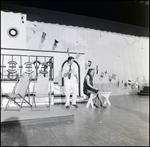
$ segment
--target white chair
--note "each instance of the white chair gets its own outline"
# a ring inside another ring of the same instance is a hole
[[[34,108],[41,107],[43,106],[43,103],[45,107],[46,105],[49,111],[50,105],[50,98],[51,94],[50,89],[50,82],[49,77],[44,77],[44,75],[40,74],[42,75],[38,75],[37,77],[37,81],[34,82],[33,91],[31,94],[33,95],[32,106],[32,111]],[[45,99],[48,98],[48,101]]]
[[[24,102],[28,104],[31,108],[32,106],[29,101],[28,102],[25,98],[27,93],[28,88],[29,90],[29,85],[31,81],[31,77],[22,75],[20,78],[19,77],[13,89],[12,93],[5,93],[5,95],[8,99],[8,101],[5,107],[4,111],[9,110],[19,110],[20,112],[20,108],[21,109]],[[8,109],[9,106],[10,108],[10,103],[13,102],[15,103],[13,104],[17,104],[15,105],[19,106],[19,109]]]

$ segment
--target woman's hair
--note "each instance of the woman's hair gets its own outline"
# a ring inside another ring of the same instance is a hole
[[[95,70],[93,68],[89,68],[87,72],[87,75],[91,76],[91,74],[90,74],[92,70]]]
[[[89,68],[85,77],[88,75],[89,76],[89,80],[92,85],[93,85],[93,80],[94,72],[93,75],[91,75],[91,71],[95,70],[93,68]]]

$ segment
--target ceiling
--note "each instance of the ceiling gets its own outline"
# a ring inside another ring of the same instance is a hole
[[[5,4],[18,5],[22,6],[29,7],[44,9],[62,12],[79,15],[98,18],[112,21],[124,23],[138,26],[140,27],[149,28],[149,1],[101,1],[53,1],[20,1],[22,0],[16,1],[4,1],[2,0],[1,3]]]

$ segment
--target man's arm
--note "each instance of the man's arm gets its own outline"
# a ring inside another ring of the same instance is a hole
[[[68,76],[71,72],[72,71],[68,72],[67,72],[63,74],[63,78],[64,77]]]
[[[71,72],[72,71],[69,72],[66,65],[64,65],[62,73],[63,77],[64,77],[68,76]]]
[[[78,83],[79,81],[77,74],[77,70],[75,66],[73,65],[72,64],[73,69],[72,72],[75,77],[77,81]]]
[[[76,79],[78,83],[79,81],[79,80],[76,73],[75,75],[74,73],[74,75]]]

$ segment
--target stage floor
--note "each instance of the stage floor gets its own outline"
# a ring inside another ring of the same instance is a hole
[[[16,112],[8,111],[4,112],[2,109],[1,114],[1,121],[3,121],[1,127],[1,146],[149,146],[149,96],[144,96],[134,95],[126,96],[110,96],[110,100],[111,104],[106,108],[94,109],[90,107],[86,109],[86,103],[78,103],[78,108],[71,106],[69,110],[65,108],[64,104],[58,104],[51,106],[50,111],[37,111],[31,112],[29,108],[22,108],[20,112]],[[27,123],[23,125],[13,123],[8,123],[8,125],[3,125],[6,120],[12,122],[9,120],[15,117],[22,122],[22,118]],[[70,120],[64,119],[66,121],[62,123],[63,119],[68,117],[73,120],[73,124]],[[48,119],[48,121],[54,121],[49,123],[43,121],[44,119]],[[42,120],[42,123],[38,123],[39,119]],[[35,120],[35,122],[29,121],[30,119]],[[28,124],[30,122],[35,124]]]
[[[45,122],[49,122],[72,121],[74,120],[74,114],[73,114],[65,108],[64,104],[54,104],[56,105],[51,105],[49,110],[47,107],[40,107],[40,106],[32,111],[31,112],[31,108],[26,106],[22,107],[23,108],[19,111],[14,111],[16,110],[10,111],[11,110],[4,111],[4,109],[2,106],[1,111],[1,124],[12,122],[17,123],[17,122],[23,125],[25,124],[29,124]],[[16,109],[15,107],[14,109]],[[59,105],[61,106],[58,106]]]

